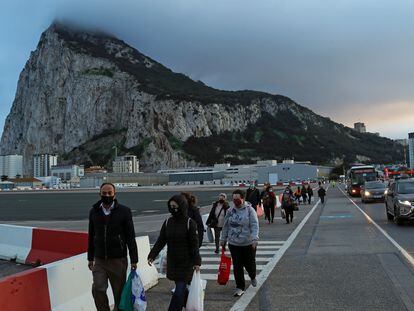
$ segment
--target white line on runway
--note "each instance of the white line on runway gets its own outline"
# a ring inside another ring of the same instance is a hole
[[[373,224],[391,243],[398,249],[408,262],[414,267],[414,257],[407,251],[397,242],[382,228],[365,212],[350,198],[347,196],[341,188],[337,188],[343,193],[343,195],[351,201],[366,218],[368,222]]]
[[[289,237],[273,258],[265,267],[257,278],[257,286],[255,287],[249,286],[245,293],[233,306],[229,311],[241,311],[246,309],[252,300],[271,273],[284,254],[287,250],[292,244],[298,235],[305,224],[319,205],[320,201],[319,199],[311,210],[304,218]],[[325,189],[328,190],[329,186]]]

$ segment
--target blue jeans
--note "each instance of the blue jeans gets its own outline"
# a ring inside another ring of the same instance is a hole
[[[187,284],[183,281],[175,281],[175,291],[170,302],[169,306],[168,311],[182,311],[182,308],[185,307],[187,292],[188,292],[187,288]]]

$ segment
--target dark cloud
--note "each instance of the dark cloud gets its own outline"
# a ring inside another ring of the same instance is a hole
[[[88,0],[72,2],[47,0],[15,4],[10,0],[8,17],[0,23],[9,29],[0,31],[2,42],[7,42],[0,50],[0,63],[2,75],[0,79],[0,119],[4,119],[13,98],[18,75],[31,50],[35,48],[39,35],[54,18],[69,20],[88,26],[98,27],[116,35],[144,53],[176,71],[185,73],[197,80],[221,89],[253,89],[286,95],[319,113],[349,125],[354,121],[366,121],[369,128],[388,136],[403,137],[412,129],[401,120],[401,126],[389,127],[385,122],[377,122],[389,105],[405,103],[414,105],[414,64],[411,60],[414,53],[414,20],[412,16],[414,2],[400,1],[323,1],[288,0],[271,1],[209,0],[147,1],[124,0],[116,1]],[[414,115],[412,110],[404,113]]]

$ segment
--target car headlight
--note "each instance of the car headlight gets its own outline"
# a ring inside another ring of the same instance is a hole
[[[399,204],[411,207],[411,202],[407,200],[401,201],[403,200],[398,200],[398,202]]]
[[[369,196],[372,194],[368,191],[365,191],[364,194],[365,196]]]
[[[352,189],[352,193],[355,193],[357,191],[354,189]]]
[[[388,194],[388,190],[387,188],[384,192],[385,196],[386,195]]]

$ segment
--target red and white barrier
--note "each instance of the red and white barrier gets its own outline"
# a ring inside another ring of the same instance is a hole
[[[0,225],[0,253],[4,259],[20,258],[19,262],[51,262],[46,265],[7,277],[0,280],[0,310],[14,310],[18,311],[35,310],[41,311],[46,310],[70,311],[75,310],[94,310],[95,307],[91,291],[92,281],[92,274],[87,265],[87,233],[66,231]],[[136,237],[139,259],[138,270],[146,290],[158,284],[158,274],[156,268],[147,264],[147,258],[150,248],[148,236]],[[110,284],[107,291],[111,305],[114,301]],[[26,238],[25,243],[18,243],[18,236]],[[1,233],[6,233],[7,229],[7,237]],[[55,258],[59,261],[52,262]]]
[[[19,263],[26,263],[26,259],[30,253],[32,242],[32,237],[33,227],[26,227],[10,225],[0,225],[0,259],[7,260],[14,260]]]
[[[14,260],[19,263],[42,265],[83,253],[87,251],[88,235],[84,232],[67,231],[8,225],[0,225],[0,259],[7,260]]]

